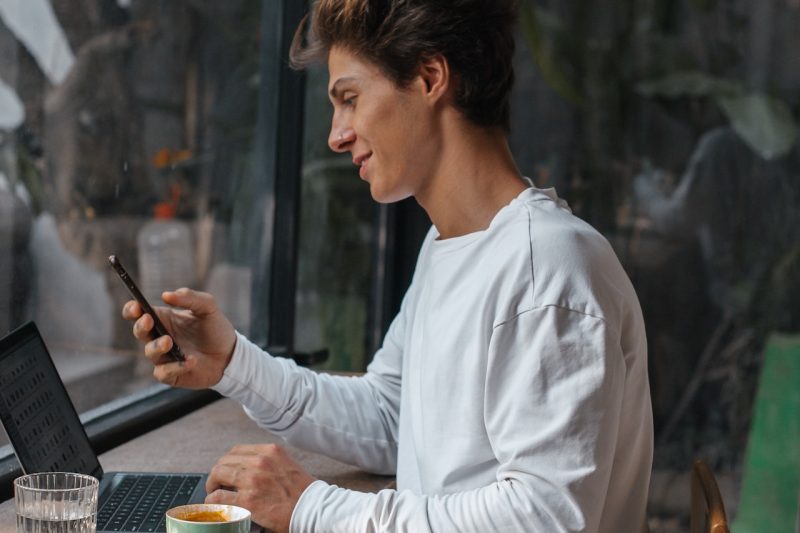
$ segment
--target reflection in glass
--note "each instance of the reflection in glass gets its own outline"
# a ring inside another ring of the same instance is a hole
[[[309,70],[307,74],[306,115],[304,131],[304,156],[301,189],[301,208],[298,271],[296,346],[299,351],[329,350],[328,360],[322,367],[337,370],[363,371],[372,355],[367,353],[369,290],[374,268],[375,224],[377,207],[370,195],[368,186],[360,180],[348,154],[335,154],[328,148],[327,141],[331,115],[331,106],[327,96],[328,71],[322,67]]]
[[[262,219],[257,208],[268,194],[253,156],[259,75],[260,1],[250,0],[215,2],[137,0],[133,2],[34,0],[0,8],[0,243],[0,334],[35,319],[80,413],[153,384],[149,368],[119,311],[128,294],[104,260],[116,252],[154,304],[160,304],[160,292],[184,286],[211,291],[239,331],[250,332],[253,269]]]
[[[776,383],[762,381],[761,370],[766,341],[773,332],[800,332],[800,147],[798,141],[800,78],[796,51],[800,45],[800,4],[793,1],[669,1],[603,0],[599,2],[522,0],[511,144],[522,170],[540,186],[556,186],[577,214],[602,231],[613,245],[637,288],[647,325],[650,375],[657,441],[651,498],[654,531],[680,531],[685,524],[685,508],[676,510],[670,494],[687,488],[675,476],[687,473],[694,458],[705,458],[720,481],[730,516],[736,517],[739,485],[751,436],[756,389],[776,387]],[[658,522],[658,513],[675,514],[677,522]],[[796,388],[779,393],[785,398],[800,394]]]

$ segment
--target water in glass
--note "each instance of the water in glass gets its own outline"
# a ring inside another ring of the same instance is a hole
[[[98,482],[95,478],[81,474],[61,473],[43,473],[24,476],[15,480],[15,502],[18,533],[93,533],[96,529],[97,495]]]

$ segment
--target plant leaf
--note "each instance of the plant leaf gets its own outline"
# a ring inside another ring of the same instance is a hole
[[[734,129],[750,147],[765,159],[770,160],[784,155],[789,152],[797,139],[798,127],[792,116],[790,109],[784,102],[761,93],[752,93],[747,95],[719,98],[718,102]]]
[[[574,104],[579,105],[584,101],[581,92],[569,79],[556,56],[555,50],[547,42],[545,38],[545,26],[553,33],[558,30],[558,19],[544,17],[538,12],[537,8],[528,1],[522,3],[520,17],[520,27],[527,41],[535,62],[542,76],[548,85],[560,96]]]

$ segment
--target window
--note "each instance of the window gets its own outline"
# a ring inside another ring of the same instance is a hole
[[[238,330],[267,344],[268,306],[272,239],[264,239],[265,228],[274,223],[275,171],[268,168],[274,153],[274,106],[267,90],[281,64],[268,36],[278,34],[282,13],[278,4],[247,0],[227,2],[96,1],[77,4],[63,0],[32,0],[0,5],[0,252],[0,332],[4,333],[31,319],[36,321],[77,410],[81,413],[161,391],[119,311],[129,296],[105,260],[111,252],[117,255],[151,301],[159,304],[161,290],[186,286],[211,291]]]

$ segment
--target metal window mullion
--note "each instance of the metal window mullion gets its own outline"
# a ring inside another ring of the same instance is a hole
[[[262,30],[259,98],[256,143],[256,166],[263,179],[262,230],[254,267],[254,288],[252,306],[251,339],[258,344],[269,347],[277,352],[291,353],[293,349],[299,203],[299,185],[302,150],[302,124],[304,97],[304,75],[288,68],[288,52],[293,33],[305,10],[305,2],[294,0],[264,0],[262,4],[261,23]]]

